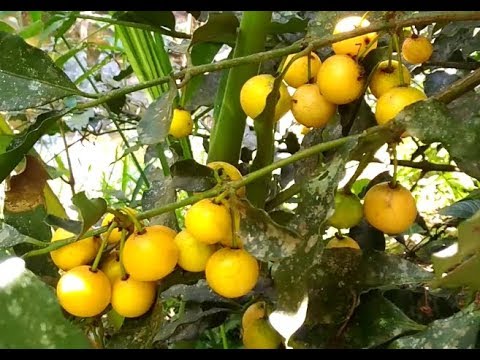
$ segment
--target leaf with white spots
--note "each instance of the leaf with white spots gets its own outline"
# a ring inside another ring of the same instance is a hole
[[[64,317],[53,290],[40,280],[31,272],[25,268],[25,264],[22,259],[15,257],[0,260],[0,307],[2,311],[0,318],[0,349],[84,349],[91,348],[88,338]]]
[[[454,115],[458,113],[457,106],[467,106],[463,103],[456,106],[451,104],[450,108],[441,102],[431,97],[430,99],[418,102],[407,107],[396,117],[396,121],[405,125],[408,133],[425,143],[441,142],[462,171],[473,177],[480,179],[480,148],[478,145],[480,141],[480,116],[476,110],[472,110],[468,116],[464,113],[461,118]]]
[[[299,235],[289,229],[274,222],[265,211],[254,207],[246,200],[242,199],[235,202],[233,206],[237,210],[240,217],[240,225],[237,232],[245,249],[259,260],[264,261],[278,261],[283,258],[293,255],[293,254],[302,241]]]
[[[35,47],[28,45],[21,37],[4,32],[0,32],[0,51],[2,55],[0,59],[0,111],[11,111],[37,107],[71,95],[80,95],[81,93],[74,84],[62,70],[56,66],[50,57],[43,51]]]
[[[334,204],[334,195],[340,181],[343,177],[345,172],[345,165],[348,160],[351,149],[355,146],[357,141],[353,140],[340,147],[327,165],[321,168],[311,180],[305,181],[300,194],[300,202],[294,219],[290,223],[304,239],[297,247],[296,251],[292,256],[282,259],[278,265],[273,271],[273,277],[278,294],[277,311],[293,312],[297,310],[307,293],[308,285],[308,278],[312,270],[319,264],[323,247],[322,238],[323,227]]]
[[[13,227],[7,224],[0,221],[0,249],[7,249],[16,245],[23,243],[28,243],[34,240],[29,237],[20,233]]]
[[[390,344],[389,348],[400,349],[473,349],[475,346],[480,325],[480,311],[472,311],[472,305],[470,307],[457,313],[449,318],[437,320],[431,323],[426,330],[410,336],[401,337]]]
[[[354,316],[349,320],[349,324],[344,334],[344,342],[346,347],[351,348],[371,348],[385,343],[399,336],[408,332],[424,330],[425,326],[417,323],[406,316],[400,309],[378,292],[363,295],[359,306],[355,311]]]

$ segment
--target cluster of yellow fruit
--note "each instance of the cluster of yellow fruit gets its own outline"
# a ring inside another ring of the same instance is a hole
[[[340,191],[336,193],[335,198],[334,212],[328,220],[329,225],[338,229],[346,229],[351,228],[359,224],[363,217],[375,228],[387,234],[393,235],[401,233],[409,229],[416,220],[417,212],[415,199],[409,190],[397,183],[393,186],[391,182],[383,182],[371,187],[367,192],[365,196],[363,206],[360,200],[355,194],[342,192]],[[326,248],[345,247],[360,249],[358,243],[353,239],[347,236],[339,235],[327,243]]]
[[[306,127],[323,128],[336,112],[337,106],[351,103],[364,94],[366,87],[365,69],[357,61],[377,47],[377,33],[372,32],[331,44],[335,54],[322,61],[315,52],[299,57],[296,53],[286,57],[281,70],[290,65],[284,75],[284,81],[279,88],[280,96],[276,105],[274,118],[276,122],[290,110],[296,121]],[[405,107],[426,97],[422,91],[409,86],[411,79],[407,68],[401,64],[402,73],[398,74],[400,65],[397,61],[385,61],[380,63],[372,77],[369,85],[371,93],[378,99],[375,114],[378,123],[383,124],[391,120]],[[274,76],[267,74],[262,74],[253,77],[246,81],[240,92],[240,103],[245,113],[254,120],[265,108],[267,95],[273,90]],[[403,57],[409,62],[415,64],[421,63],[429,59],[433,50],[431,43],[424,37],[415,35],[405,40],[402,46]],[[347,32],[359,27],[366,27],[370,25],[369,20],[356,16],[350,16],[339,21],[334,28],[333,34]],[[291,98],[286,84],[296,89]]]
[[[245,295],[255,287],[259,276],[259,266],[257,260],[242,248],[242,244],[236,233],[240,220],[225,198],[218,202],[214,199],[204,199],[192,205],[185,215],[185,229],[178,233],[169,227],[158,225],[147,226],[134,232],[126,239],[123,249],[111,251],[100,264],[99,269],[91,265],[100,250],[100,239],[96,237],[87,238],[70,244],[51,252],[51,257],[58,268],[64,271],[57,285],[57,296],[60,304],[70,314],[80,317],[89,317],[99,315],[110,304],[117,313],[125,317],[137,317],[146,313],[155,301],[157,290],[157,282],[171,273],[177,265],[186,271],[195,272],[205,272],[207,282],[214,291],[224,297],[233,298]],[[207,165],[218,171],[229,180],[237,180],[241,178],[240,172],[232,165],[222,162],[213,162]],[[111,232],[104,235],[108,244],[119,244],[121,239],[121,231],[115,227]],[[53,235],[52,242],[75,236],[60,227]],[[114,214],[107,214],[102,222],[103,227],[111,224],[114,219]],[[245,196],[245,187],[237,191],[238,196]]]

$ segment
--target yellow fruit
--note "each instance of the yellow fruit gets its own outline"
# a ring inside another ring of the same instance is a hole
[[[362,53],[369,44],[376,38],[377,34],[376,32],[366,34],[341,41],[332,44],[333,51],[338,55],[348,55],[352,57],[355,57]],[[333,32],[334,35],[340,33],[348,32],[361,27],[367,27],[371,24],[369,21],[359,16],[350,16],[340,20],[336,25]],[[377,47],[377,41],[362,55],[364,56]]]
[[[120,241],[121,237],[121,232],[118,228],[114,228],[111,232],[109,237],[108,238],[108,243],[112,244],[117,243]],[[102,221],[102,227],[105,226],[109,226],[114,219],[115,215],[111,213],[107,213]],[[105,234],[102,234],[102,237],[107,235],[107,233],[103,233]]]
[[[245,82],[241,89],[240,96],[240,100],[241,106],[246,115],[253,119],[259,116],[263,111],[265,107],[267,97],[272,90],[275,78],[271,75],[267,74],[261,74],[251,78]],[[279,88],[280,96],[275,108],[274,120],[277,121],[290,110],[290,105],[291,99],[286,86],[283,82]]]
[[[118,252],[115,251],[111,253],[104,259],[102,259],[102,262],[100,266],[100,270],[108,277],[112,285],[116,279],[121,277],[121,269]]]
[[[123,261],[126,271],[134,280],[143,281],[154,281],[162,279],[173,271],[178,261],[179,251],[175,243],[173,236],[158,226],[154,225],[145,228],[145,232],[141,234],[135,233],[130,236],[125,243],[123,257]]]
[[[347,104],[357,99],[362,95],[365,82],[364,75],[364,70],[361,65],[357,64],[352,58],[346,55],[333,55],[324,61],[320,68],[317,77],[317,84],[319,85],[320,91],[327,101],[336,104]]]
[[[58,249],[50,252],[51,257],[56,266],[66,271],[78,266],[88,264],[94,260],[99,249],[100,243],[96,237],[90,237],[75,242]],[[53,242],[69,238],[76,235],[61,228],[58,228],[54,233],[51,240]]]
[[[242,179],[242,175],[238,169],[234,166],[226,162],[219,161],[215,161],[207,164],[207,166],[215,170],[223,170],[224,174],[228,177],[230,181],[234,181]],[[246,194],[246,189],[247,188],[243,187],[237,190],[237,195],[243,198]]]
[[[408,230],[415,221],[417,215],[416,202],[410,191],[398,183],[394,189],[387,181],[373,186],[366,194],[364,200],[364,212],[366,220],[373,226],[379,230],[387,234],[398,234]]]
[[[343,236],[342,240],[337,238],[337,237],[332,238],[327,244],[325,247],[326,249],[337,248],[351,248],[360,250],[360,248],[357,242],[351,238],[347,236]]]
[[[212,199],[203,199],[193,205],[187,212],[185,216],[185,226],[187,231],[198,240],[208,244],[214,244],[221,241],[223,238],[226,242],[231,241],[232,235],[232,229],[231,216],[228,207],[222,204],[215,204]]]
[[[118,314],[127,318],[131,318],[138,317],[146,313],[154,303],[156,296],[156,282],[144,282],[135,280],[130,277],[127,280],[117,279],[112,286],[112,294],[111,303],[113,308]]]
[[[345,229],[353,227],[360,223],[363,216],[363,208],[361,203],[359,199],[356,195],[352,194],[346,194],[342,192],[337,192],[335,195],[335,202],[334,213],[328,220],[329,225],[336,228],[341,229]]]
[[[413,35],[410,37],[405,39],[402,45],[402,55],[406,61],[412,64],[420,64],[425,62],[430,59],[433,52],[433,47],[430,41],[426,37],[422,36]]]
[[[169,134],[176,138],[182,138],[187,136],[191,134],[193,127],[193,123],[191,115],[189,111],[178,109],[174,109],[171,123],[170,127]]]
[[[400,85],[409,85],[411,82],[411,77],[409,71],[402,63],[401,67],[403,74],[403,84],[400,81],[399,72],[399,63],[393,59],[389,68],[388,64],[388,60],[381,62],[376,69],[372,75],[369,87],[373,95],[378,98],[392,88],[402,86]]]
[[[306,84],[299,87],[295,92],[292,98],[292,113],[297,122],[305,126],[317,128],[323,128],[336,112],[336,105],[326,100],[322,95],[317,84]]]
[[[89,265],[82,265],[74,268],[62,275],[57,284],[57,295],[60,305],[69,313],[78,317],[90,317],[98,315],[104,311],[109,304],[111,299],[111,285],[109,280],[105,274],[99,270],[95,272],[91,271]]]
[[[308,64],[309,60],[308,55],[303,56],[295,60],[288,69],[284,77],[284,81],[290,86],[296,88],[302,85],[306,84],[311,80],[315,80],[317,74],[320,66],[321,65],[321,61],[317,54],[311,51],[310,55],[310,71],[311,79],[308,78]],[[282,72],[285,67],[296,54],[289,54],[286,58],[281,70]]]
[[[257,319],[252,322],[249,326],[243,329],[242,338],[245,349],[276,349],[280,346],[282,342],[282,338],[270,324],[267,320],[261,319]]]
[[[168,235],[172,237],[175,237],[177,234],[177,232],[173,229],[169,227],[162,225],[154,225],[155,227],[158,231],[162,231],[166,233]]]
[[[178,265],[186,271],[195,272],[200,272],[205,270],[206,264],[211,255],[216,251],[216,247],[197,240],[185,230],[182,230],[175,238],[175,242],[179,250]]]
[[[245,328],[249,326],[253,321],[264,318],[266,314],[266,304],[263,300],[258,302],[254,303],[247,308],[242,317],[242,328]]]
[[[407,106],[419,101],[427,99],[426,95],[420,90],[410,87],[397,87],[389,90],[380,97],[377,101],[375,113],[375,117],[378,124],[382,125],[392,120]]]
[[[237,249],[223,248],[214,253],[208,260],[205,272],[208,285],[217,293],[222,296],[228,298],[234,298],[244,296],[254,288],[258,280],[259,274],[259,266],[257,260],[251,255],[243,249]]]

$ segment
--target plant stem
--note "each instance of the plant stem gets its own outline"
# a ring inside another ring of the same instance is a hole
[[[401,52],[399,44],[399,42],[397,34],[393,34],[392,37],[393,42],[394,44],[397,55],[398,68],[399,80],[400,86],[406,85],[405,84],[405,82],[403,74],[403,68],[401,56]]]
[[[66,139],[65,132],[63,128],[62,124],[61,122],[59,128],[63,141],[66,155],[67,159],[67,165],[69,169],[69,176],[68,183],[71,189],[72,195],[73,196],[76,194],[75,189],[75,180],[74,176],[73,169],[69,152],[69,147]]]
[[[123,257],[124,247],[127,235],[127,231],[124,229],[122,229],[121,232],[120,246],[119,253],[119,259],[121,274],[121,278],[122,280],[125,279],[127,274],[125,269],[123,261]]]
[[[224,324],[222,323],[220,326],[220,333],[222,341],[223,349],[228,349],[228,343],[226,335],[225,328]]]
[[[171,75],[165,76],[138,84],[112,91],[106,94],[87,94],[91,97],[95,97],[95,100],[77,105],[76,109],[83,109],[97,106],[109,100],[137,91],[168,82],[171,78],[180,79],[188,75],[192,77],[207,72],[212,72],[252,63],[258,63],[297,52],[310,45],[315,49],[321,48],[329,45],[333,43],[372,32],[377,32],[390,29],[399,28],[415,25],[427,25],[434,22],[449,21],[467,21],[480,20],[480,12],[476,11],[460,11],[458,12],[433,12],[423,15],[415,15],[409,18],[401,19],[394,21],[385,21],[376,23],[366,27],[362,27],[348,32],[332,35],[328,35],[319,39],[303,40],[286,47],[271,50],[231,59],[224,60],[214,63],[195,66],[176,72]]]
[[[228,74],[225,90],[222,95],[221,107],[215,121],[211,134],[208,158],[208,162],[217,161],[224,161],[233,164],[237,164],[240,157],[241,146],[245,130],[246,116],[240,104],[240,92],[243,85],[248,79],[254,76],[258,73],[258,62],[246,62],[237,68],[231,69]],[[271,21],[271,12],[267,11],[245,11],[242,16],[240,26],[237,37],[232,61],[254,55],[264,49],[265,45],[267,29]],[[210,64],[200,66],[212,66]]]
[[[426,161],[414,162],[415,161],[402,160],[398,160],[397,162],[398,166],[408,167],[423,170],[427,172],[429,171],[450,172],[460,171],[456,166],[447,164],[437,164]]]
[[[391,149],[393,160],[393,174],[391,182],[392,188],[395,188],[397,184],[397,172],[398,168],[397,149],[397,145],[398,144],[394,143],[391,145]]]
[[[363,155],[355,172],[344,187],[343,189],[346,191],[351,192],[351,188],[357,179],[372,160],[374,158],[375,152],[376,151],[373,151]]]
[[[114,225],[114,223],[112,223],[107,232],[107,236],[103,237],[101,244],[91,268],[92,271],[96,271],[100,262],[103,252],[107,244],[109,235],[113,229],[112,225]]]
[[[266,203],[265,208],[266,211],[270,211],[274,209],[278,206],[282,204],[286,201],[294,196],[301,191],[302,184],[298,183],[293,184],[293,185],[277,194],[274,198],[270,200]]]

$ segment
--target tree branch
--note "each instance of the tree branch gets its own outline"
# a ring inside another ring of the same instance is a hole
[[[420,169],[424,171],[432,171],[449,172],[453,172],[460,171],[457,167],[453,165],[443,164],[437,164],[426,161],[414,162],[415,161],[402,160],[398,160],[398,165],[400,166],[413,168]]]
[[[358,28],[352,31],[323,37],[319,39],[306,39],[283,48],[266,51],[238,58],[223,60],[216,63],[206,64],[190,67],[177,72],[171,75],[152,80],[139,84],[112,91],[107,94],[102,94],[95,100],[78,105],[77,109],[84,109],[99,105],[114,98],[168,82],[172,76],[175,80],[182,79],[187,76],[191,78],[197,75],[205,73],[218,71],[246,64],[264,62],[268,60],[298,52],[309,46],[313,49],[318,49],[329,45],[333,43],[372,32],[377,32],[390,29],[402,28],[414,25],[427,25],[435,22],[448,21],[467,21],[480,20],[480,11],[463,11],[461,12],[434,12],[423,15],[418,15],[405,19],[387,21],[381,22],[365,27]],[[97,96],[92,93],[91,97]]]
[[[469,62],[435,62],[431,61],[433,62],[428,62],[424,63],[421,67],[432,67],[449,68],[460,69],[471,70],[475,70],[479,68],[480,68],[480,62],[473,61]]]

